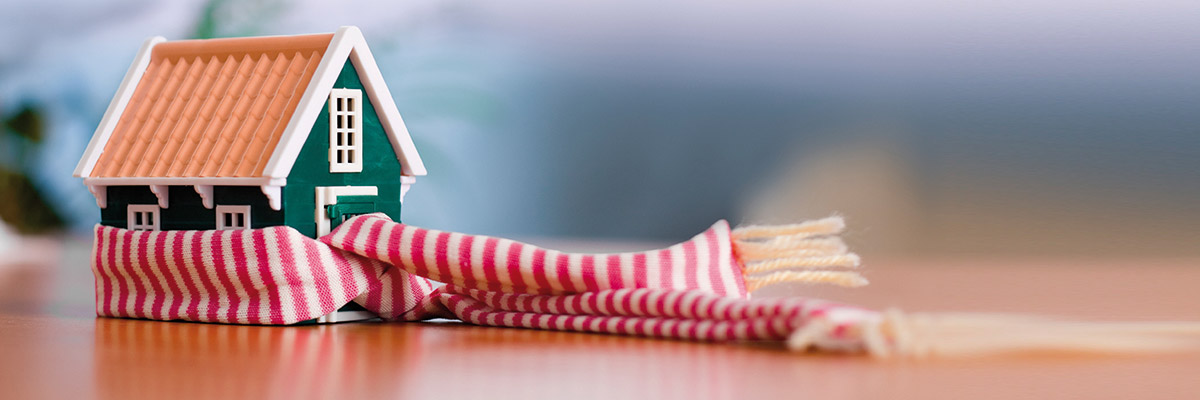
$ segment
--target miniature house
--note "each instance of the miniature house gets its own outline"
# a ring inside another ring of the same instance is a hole
[[[286,224],[313,238],[324,234],[351,215],[381,211],[399,222],[402,199],[412,183],[426,171],[363,36],[356,27],[344,27],[332,34],[170,41],[157,37],[146,40],[121,84],[76,169],[101,207],[101,224],[136,230],[179,230],[246,229]]]

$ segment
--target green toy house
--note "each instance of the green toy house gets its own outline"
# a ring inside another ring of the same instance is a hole
[[[157,36],[145,42],[126,75],[76,169],[101,207],[101,224],[137,230],[182,230],[243,229],[288,225],[313,238],[325,234],[350,215],[382,211],[399,222],[403,197],[416,178],[427,173],[364,39],[358,28],[344,27],[332,34],[170,41]]]

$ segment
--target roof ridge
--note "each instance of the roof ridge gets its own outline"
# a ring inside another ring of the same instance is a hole
[[[317,48],[327,48],[332,39],[333,33],[267,36],[199,39],[188,39],[162,42],[155,47],[153,57],[157,59],[162,58],[174,58],[198,55],[215,54],[228,54],[233,55],[250,53],[299,51]]]

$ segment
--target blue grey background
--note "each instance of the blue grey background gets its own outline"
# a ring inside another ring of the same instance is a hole
[[[364,32],[429,169],[405,200],[405,221],[435,228],[524,237],[596,237],[671,240],[691,236],[719,217],[738,222],[780,222],[841,212],[851,220],[851,238],[867,251],[956,252],[1197,254],[1200,246],[1200,2],[1014,1],[980,4],[936,0],[820,2],[507,2],[115,1],[5,2],[0,8],[0,113],[35,103],[50,115],[50,143],[26,167],[76,229],[85,230],[100,216],[91,197],[70,173],[141,41],[156,34],[170,38],[331,32],[341,25],[358,25]]]

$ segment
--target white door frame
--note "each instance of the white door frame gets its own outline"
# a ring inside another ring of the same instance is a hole
[[[317,226],[317,237],[323,236],[329,233],[331,229],[331,222],[326,213],[326,206],[336,204],[338,196],[378,196],[378,188],[375,186],[320,186],[315,188],[316,202],[315,218]]]
[[[315,188],[316,204],[315,216],[317,225],[317,236],[324,236],[330,232],[331,221],[326,214],[325,206],[336,204],[338,196],[378,196],[378,190],[376,186],[323,186]],[[316,323],[321,324],[364,320],[374,318],[373,314],[363,311],[335,311],[317,318]]]

